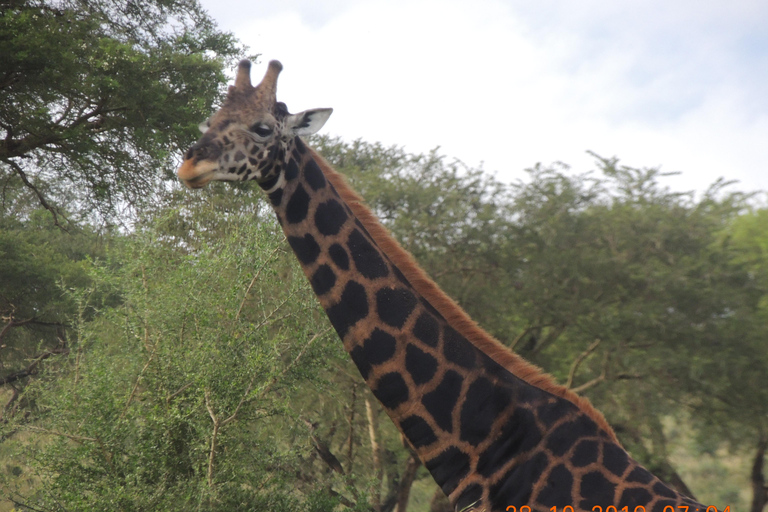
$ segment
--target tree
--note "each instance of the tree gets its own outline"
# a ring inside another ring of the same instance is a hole
[[[597,158],[597,172],[577,174],[562,166],[530,168],[529,179],[507,188],[475,170],[448,163],[436,155],[408,155],[396,148],[384,148],[359,141],[349,144],[322,138],[319,145],[328,159],[345,174],[426,270],[484,326],[501,340],[581,394],[587,394],[607,416],[632,454],[681,491],[697,493],[714,503],[736,503],[740,492],[714,476],[713,485],[702,484],[706,470],[678,464],[675,453],[693,436],[698,440],[684,448],[704,459],[714,446],[740,453],[753,450],[760,438],[757,424],[764,419],[764,380],[768,370],[764,346],[766,322],[760,321],[759,306],[766,290],[753,276],[757,272],[738,260],[750,253],[723,238],[746,212],[750,195],[728,191],[718,182],[698,200],[692,193],[676,193],[663,186],[664,174],[656,169],[637,169],[619,164],[616,159]],[[747,232],[765,229],[757,220]],[[717,472],[725,468],[715,460],[710,464]],[[754,245],[752,234],[743,236]]]
[[[80,287],[71,292],[78,309],[72,320],[77,330],[64,364],[49,367],[44,377],[29,384],[20,399],[32,413],[31,417],[16,416],[2,428],[11,438],[32,435],[35,443],[7,441],[1,445],[18,478],[5,477],[4,494],[16,504],[38,510],[192,510],[330,510],[339,499],[317,484],[301,463],[305,452],[311,451],[308,431],[291,403],[297,387],[323,386],[316,369],[341,349],[333,341],[305,280],[287,254],[275,223],[255,223],[244,199],[241,213],[230,216],[225,229],[199,237],[176,234],[179,217],[204,228],[222,213],[215,200],[197,205],[193,219],[178,207],[157,211],[151,224],[139,223],[136,234],[114,242],[107,261],[89,266],[94,292]],[[33,489],[25,489],[22,484],[33,476],[38,481]],[[206,235],[217,243],[205,243]]]
[[[0,361],[0,383],[9,394],[2,397],[7,412],[27,378],[38,371],[44,359],[66,353],[70,319],[77,308],[60,287],[88,287],[83,261],[100,256],[110,228],[96,229],[96,221],[122,222],[125,211],[151,198],[164,179],[172,176],[173,160],[194,137],[196,123],[207,115],[225,81],[223,70],[240,52],[231,35],[220,33],[195,0],[116,3],[102,0],[16,1],[0,3]],[[50,229],[51,220],[70,234]]]
[[[19,483],[31,474],[26,463],[50,478],[19,492],[25,502],[46,510],[51,495],[75,508],[105,508],[108,498],[129,508],[236,508],[251,506],[396,510],[426,508],[436,488],[425,470],[402,445],[396,430],[383,417],[336,337],[324,334],[328,324],[289,254],[258,188],[218,184],[196,195],[171,191],[151,209],[141,210],[133,233],[115,233],[108,261],[89,266],[89,279],[67,294],[77,329],[63,364],[49,366],[17,400],[30,415],[17,415],[0,431],[0,458],[24,462],[7,468]],[[746,195],[726,192],[719,184],[701,198],[667,190],[660,171],[622,166],[614,159],[598,159],[596,173],[577,174],[561,166],[531,168],[528,179],[510,186],[436,154],[410,155],[397,148],[322,138],[316,141],[326,158],[347,174],[388,226],[447,291],[499,338],[577,391],[588,395],[614,426],[632,454],[679,488],[688,487],[705,502],[747,507],[740,494],[752,471],[754,482],[762,479],[761,430],[765,426],[766,302],[763,213],[749,211]],[[745,471],[734,475],[719,459],[730,451]]]
[[[76,306],[65,293],[64,288],[87,288],[90,281],[86,271],[86,259],[96,257],[103,252],[103,238],[86,226],[76,227],[71,224],[69,234],[52,225],[49,213],[33,205],[18,183],[16,187],[6,184],[3,206],[0,210],[0,422],[15,410],[18,394],[29,377],[39,372],[44,361],[66,353],[71,317],[76,311]]]
[[[0,15],[0,181],[14,180],[24,185],[61,225],[63,209],[113,216],[129,205],[138,205],[157,185],[158,178],[169,178],[173,159],[191,143],[195,125],[209,113],[225,80],[224,72],[240,52],[232,36],[219,31],[195,0],[109,2],[105,0],[16,0],[2,3]]]

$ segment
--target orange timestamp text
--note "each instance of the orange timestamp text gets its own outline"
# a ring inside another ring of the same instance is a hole
[[[645,506],[637,506],[631,510],[627,506],[620,508],[612,505],[607,507],[595,506],[592,508],[592,512],[646,512]],[[705,509],[701,509],[683,505],[676,508],[667,505],[662,512],[719,512],[715,506],[710,506]],[[510,506],[506,508],[506,512],[532,512],[531,506],[525,505],[520,507]],[[569,505],[559,509],[557,507],[551,507],[549,512],[559,512],[559,510],[563,512],[575,512],[574,508]],[[728,506],[720,512],[730,512],[730,506]]]

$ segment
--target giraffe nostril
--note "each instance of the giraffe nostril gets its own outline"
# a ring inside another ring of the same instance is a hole
[[[212,160],[210,161],[217,160],[221,153],[221,149],[218,145],[209,143],[197,143],[190,148],[185,155],[186,159],[194,159],[195,161]]]

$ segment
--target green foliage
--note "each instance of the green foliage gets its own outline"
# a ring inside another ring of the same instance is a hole
[[[65,364],[49,370],[46,377],[27,387],[22,400],[29,404],[35,419],[30,424],[19,418],[4,430],[34,432],[40,441],[33,446],[20,444],[14,458],[25,463],[40,481],[37,494],[14,496],[15,500],[39,509],[94,510],[330,510],[336,500],[318,488],[299,493],[293,480],[301,468],[301,453],[293,445],[307,443],[307,432],[290,403],[297,387],[311,387],[335,345],[301,274],[286,253],[274,223],[254,223],[248,214],[230,218],[227,230],[219,233],[218,243],[191,250],[181,237],[172,237],[166,226],[181,214],[177,209],[163,211],[156,220],[114,248],[107,263],[92,267],[92,279],[102,298],[120,296],[119,306],[84,301],[98,295],[76,291],[74,301],[80,305],[76,339]],[[83,315],[90,308],[96,312],[92,321]]]
[[[130,233],[110,233],[108,251],[71,236],[42,227],[28,198],[10,186],[0,244],[10,257],[0,267],[10,280],[2,293],[48,307],[76,327],[65,362],[49,364],[15,402],[18,410],[0,432],[0,456],[14,462],[0,470],[15,499],[42,509],[121,509],[177,509],[364,510],[394,502],[409,454],[335,338],[256,188],[218,184],[203,192],[171,191],[142,214]],[[750,208],[751,197],[716,186],[701,197],[668,191],[658,170],[621,166],[617,160],[597,158],[597,171],[579,175],[562,166],[531,168],[526,180],[509,185],[433,153],[419,156],[374,144],[318,138],[313,143],[340,170],[438,283],[496,337],[593,401],[608,418],[631,453],[666,480],[688,486],[701,501],[744,508],[750,460],[768,418],[766,328],[768,277],[765,210]],[[426,507],[436,487],[424,468],[419,468],[411,494],[411,508]],[[66,294],[53,284],[66,274]],[[84,254],[108,255],[88,264]],[[29,292],[17,292],[26,282],[37,283]],[[344,473],[334,471],[334,458]]]
[[[155,188],[158,176],[168,177],[175,155],[181,153],[194,137],[194,126],[209,113],[225,80],[223,69],[229,67],[239,51],[231,35],[218,32],[213,22],[194,0],[114,3],[100,0],[28,1],[5,2],[0,9],[0,53],[3,71],[0,80],[0,181],[13,177],[35,191],[49,209],[74,200],[79,207],[113,215],[116,207],[139,203]]]
[[[718,182],[700,198],[666,189],[660,171],[622,166],[614,159],[597,158],[597,172],[577,175],[564,166],[538,166],[528,170],[528,179],[506,187],[478,171],[431,155],[406,155],[402,150],[359,142],[349,143],[324,138],[317,141],[327,159],[345,174],[428,273],[478,321],[498,338],[578,392],[587,394],[615,427],[629,451],[665,479],[675,480],[670,445],[695,438],[701,447],[710,443],[750,456],[768,418],[765,378],[768,372],[764,307],[766,296],[764,236],[768,224],[762,213],[748,213],[750,195],[728,191]],[[714,503],[731,503],[732,489],[689,484],[702,500]]]

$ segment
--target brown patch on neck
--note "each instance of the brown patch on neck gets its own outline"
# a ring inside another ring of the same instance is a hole
[[[621,446],[612,428],[601,413],[587,399],[556,383],[555,379],[510,350],[477,325],[459,305],[444,293],[434,281],[425,273],[414,259],[391,235],[364,203],[363,199],[347,184],[345,177],[333,169],[317,152],[309,148],[310,153],[341,197],[373,238],[378,246],[402,272],[416,291],[426,299],[445,319],[449,324],[472,343],[476,347],[517,377],[534,386],[574,404],[608,434],[617,445]]]

